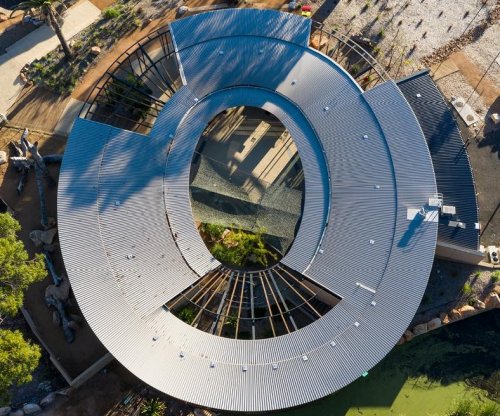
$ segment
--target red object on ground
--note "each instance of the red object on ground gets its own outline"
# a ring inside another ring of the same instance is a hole
[[[312,9],[310,5],[303,5],[301,9],[301,11],[310,11],[308,12],[312,11]]]

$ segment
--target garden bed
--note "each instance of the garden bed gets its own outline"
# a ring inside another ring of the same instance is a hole
[[[104,10],[102,18],[74,37],[70,42],[70,46],[74,54],[74,59],[70,62],[66,59],[62,50],[58,48],[41,58],[32,62],[25,70],[28,79],[57,93],[66,95],[71,93],[80,79],[97,59],[99,54],[108,50],[122,37],[138,28],[142,23],[136,10],[136,2],[120,2],[115,5]],[[93,51],[92,47],[98,47],[101,51]]]

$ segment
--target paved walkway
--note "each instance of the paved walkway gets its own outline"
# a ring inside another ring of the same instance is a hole
[[[53,30],[48,25],[43,25],[8,48],[6,53],[0,56],[0,113],[6,113],[10,106],[13,104],[23,87],[23,83],[19,80],[19,74],[24,65],[31,62],[36,59],[40,58],[58,46],[59,42]],[[69,39],[98,19],[101,13],[99,9],[87,0],[83,1],[68,9],[64,19],[62,30],[66,38]]]

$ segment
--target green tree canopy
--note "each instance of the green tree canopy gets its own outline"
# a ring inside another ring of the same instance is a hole
[[[9,404],[9,396],[8,391],[11,386],[26,383],[32,380],[31,373],[35,370],[38,365],[41,355],[40,347],[25,340],[21,332],[0,329],[0,406]]]
[[[18,240],[16,234],[20,229],[19,223],[9,214],[0,214],[0,318],[3,316],[14,316],[22,305],[24,296],[24,290],[33,283],[42,280],[47,276],[43,256],[39,254],[32,260],[30,260],[22,242]]]
[[[234,229],[224,237],[223,240],[214,244],[211,249],[211,253],[220,261],[229,265],[238,266],[244,266],[249,263],[260,264],[267,267],[269,258],[276,259],[276,255],[266,248],[262,235],[265,230],[260,228],[256,233],[246,232],[240,229]]]

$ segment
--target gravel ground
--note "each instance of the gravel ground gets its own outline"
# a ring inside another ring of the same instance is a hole
[[[324,23],[329,27],[353,34],[362,34],[376,42],[382,53],[378,56],[379,60],[388,62],[391,55],[397,56],[392,62],[403,62],[397,76],[407,75],[422,67],[419,60],[450,41],[461,36],[465,31],[475,26],[485,19],[490,11],[496,6],[496,0],[487,0],[483,8],[481,0],[405,0],[343,0],[332,11]],[[316,9],[320,6],[321,2],[313,2]],[[395,54],[389,53],[394,46]],[[494,37],[494,29],[489,36]],[[482,56],[482,50],[476,53]],[[489,46],[485,41],[483,46]],[[385,53],[385,59],[381,58]],[[395,73],[390,74],[395,77]]]
[[[475,42],[465,47],[463,51],[474,64],[483,71],[486,71],[497,55],[500,51],[499,49],[500,23],[497,23],[486,30],[482,36]],[[488,72],[488,76],[496,85],[500,85],[500,65],[493,63]]]
[[[460,72],[456,72],[437,81],[437,84],[447,99],[449,99],[453,96],[461,96],[467,100],[469,98],[468,104],[476,111],[480,118],[484,118],[488,110],[488,108],[482,101],[477,92],[474,92],[474,87],[468,84],[464,76]]]

